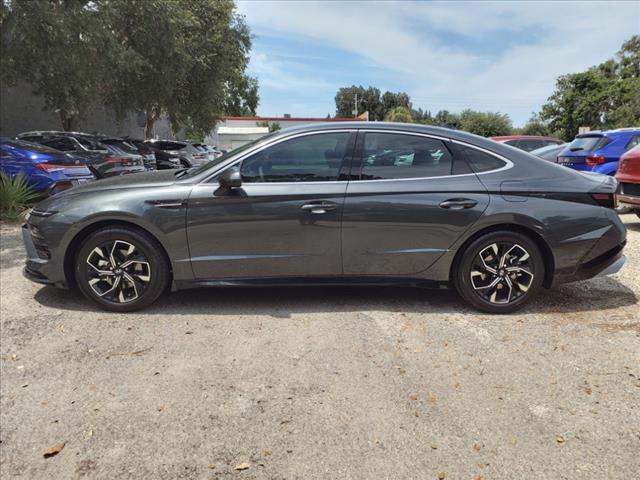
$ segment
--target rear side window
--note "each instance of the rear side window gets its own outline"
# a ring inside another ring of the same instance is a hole
[[[321,181],[337,181],[340,166],[345,155],[350,133],[344,132],[328,133],[302,136],[277,144],[249,157],[242,162],[241,171],[243,181],[256,183],[269,182],[298,182]]]
[[[574,152],[581,151],[590,151],[597,150],[611,143],[610,139],[601,135],[591,136],[576,137],[568,146],[569,150]]]
[[[640,145],[640,135],[635,135],[637,136],[632,137],[629,141],[625,147],[625,151],[627,151],[633,148],[638,145]]]
[[[452,171],[452,155],[442,141],[426,137],[406,134],[392,133],[366,133],[364,141],[361,180],[397,179],[448,176]]]
[[[494,156],[479,150],[469,147],[467,147],[461,151],[474,172],[477,173],[487,172],[492,170],[496,170],[505,166],[506,164],[504,161]]]
[[[104,150],[105,148],[96,142],[93,142],[88,139],[80,137],[74,137],[82,146],[88,150]]]
[[[523,139],[519,141],[518,147],[523,150],[529,152],[549,144],[546,140],[538,139]]]
[[[164,141],[161,141],[157,142],[153,142],[153,146],[160,149],[165,150],[179,150],[186,147],[186,145],[182,143]]]
[[[42,142],[42,144],[58,150],[65,151],[73,151],[77,149],[77,146],[74,141],[69,138],[59,138],[57,139],[48,140]]]

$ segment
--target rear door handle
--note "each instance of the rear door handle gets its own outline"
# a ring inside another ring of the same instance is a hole
[[[334,203],[321,201],[322,202],[315,202],[307,204],[302,205],[301,210],[314,214],[324,214],[337,208],[337,204]]]
[[[477,205],[478,202],[476,200],[463,198],[455,198],[453,199],[445,200],[439,204],[440,208],[455,210],[459,210],[472,208]]]

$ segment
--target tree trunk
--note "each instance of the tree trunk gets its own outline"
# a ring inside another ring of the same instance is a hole
[[[151,107],[146,110],[146,117],[144,129],[144,133],[145,139],[151,139],[153,135],[153,130],[155,122],[159,116],[159,112],[155,107]]]
[[[77,128],[79,120],[79,114],[76,112],[72,112],[60,109],[59,114],[62,125],[63,131],[75,131]]]

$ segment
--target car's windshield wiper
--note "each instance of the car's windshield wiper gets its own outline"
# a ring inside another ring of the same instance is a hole
[[[577,151],[581,151],[585,149],[582,147],[573,147],[575,148],[570,148],[570,151],[574,152]]]

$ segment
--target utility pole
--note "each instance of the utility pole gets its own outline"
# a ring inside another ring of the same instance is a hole
[[[354,118],[357,118],[358,116],[358,94],[356,91],[354,101],[354,109],[353,114],[354,112]]]

